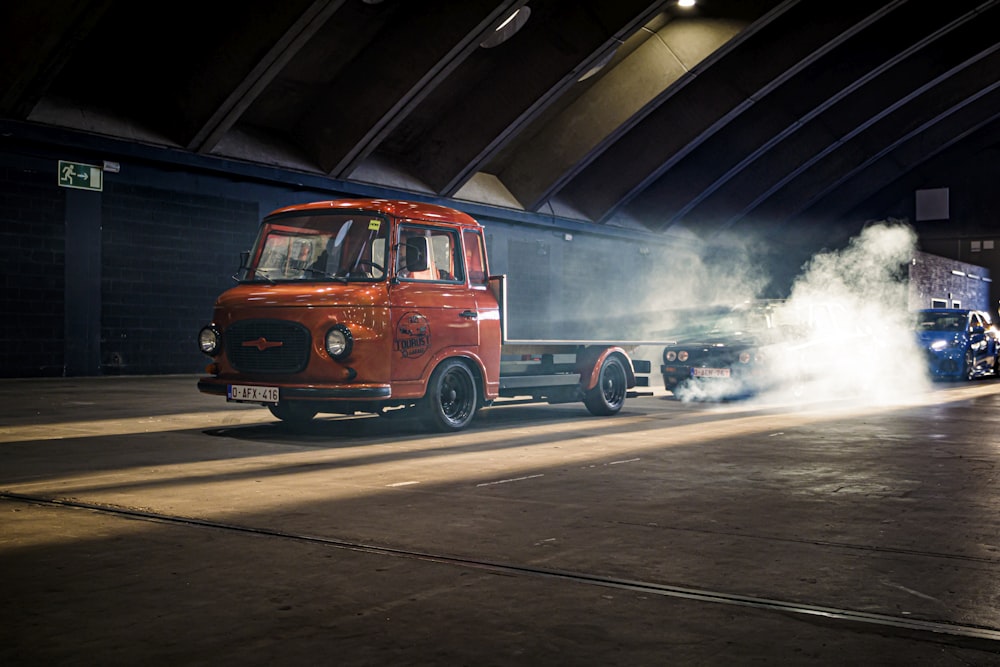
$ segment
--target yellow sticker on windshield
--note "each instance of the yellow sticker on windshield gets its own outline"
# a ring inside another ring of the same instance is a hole
[[[370,219],[368,230],[373,231],[379,231],[381,224],[381,220],[377,219]]]

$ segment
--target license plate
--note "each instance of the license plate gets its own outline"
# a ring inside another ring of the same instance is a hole
[[[719,378],[726,378],[730,377],[730,369],[726,368],[692,368],[692,377]]]
[[[279,399],[279,387],[240,385],[228,385],[227,398],[232,401],[243,402],[266,403],[278,403]]]

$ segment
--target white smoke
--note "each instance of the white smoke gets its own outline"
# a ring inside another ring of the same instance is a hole
[[[689,310],[706,306],[731,305],[755,298],[765,289],[771,279],[765,267],[757,258],[760,253],[754,245],[745,239],[716,247],[710,252],[699,243],[680,244],[676,247],[660,249],[647,276],[651,282],[642,288],[642,308],[657,315],[656,323],[667,332],[678,325],[683,325]]]
[[[883,404],[904,401],[928,389],[930,384],[925,361],[914,336],[908,302],[908,267],[916,249],[916,233],[904,223],[881,222],[868,226],[843,249],[814,255],[794,282],[786,306],[785,321],[806,322],[804,327],[785,336],[770,353],[771,381],[777,390],[768,397],[804,401],[846,399]]]
[[[820,401],[858,400],[868,404],[905,402],[930,388],[926,362],[914,336],[908,302],[908,268],[916,250],[917,233],[905,223],[879,222],[868,225],[841,249],[816,253],[804,265],[780,299],[765,301],[762,293],[776,281],[767,269],[782,270],[772,253],[769,267],[754,259],[768,255],[746,240],[711,255],[690,254],[670,257],[659,276],[665,288],[653,292],[662,299],[657,307],[662,332],[683,337],[692,323],[715,306],[743,304],[767,322],[755,348],[757,375],[743,381],[735,377],[683,382],[674,389],[674,396],[683,401],[706,401],[753,396],[760,401],[816,405]],[[706,334],[708,338],[724,333],[719,329]],[[748,323],[739,317],[733,322]]]

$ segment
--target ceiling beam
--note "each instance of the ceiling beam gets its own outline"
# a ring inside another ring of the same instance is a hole
[[[874,3],[870,0],[845,0],[820,21],[816,20],[815,7],[805,3],[783,4],[755,23],[701,69],[690,73],[664,93],[650,110],[560,190],[560,198],[592,220],[606,222],[699,147],[764,99],[797,73],[819,60],[830,50],[899,2]],[[654,218],[642,223],[656,227]]]
[[[577,83],[578,79],[606,53],[663,9],[667,0],[620,0],[615,3],[564,1],[547,5],[537,5],[524,28],[510,43],[477,54],[480,84],[436,123],[410,155],[410,165],[424,177],[431,188],[445,196],[452,196],[490,160],[521,133],[552,104]]]
[[[848,38],[824,52],[820,58],[801,69],[694,150],[629,203],[630,216],[654,221],[659,230],[679,223],[708,232],[751,201],[793,169],[817,155],[832,154],[830,146],[847,141],[843,136],[856,128],[872,124],[900,100],[905,100],[931,79],[995,41],[994,32],[979,9],[967,13],[969,3],[954,2],[930,15],[917,4],[904,5],[882,14],[874,21],[860,23]],[[856,53],[867,53],[869,57],[859,63]],[[897,109],[896,123],[906,122]],[[876,153],[878,148],[868,143],[866,149]]]
[[[3,2],[0,11],[0,116],[22,120],[28,118],[35,106],[45,95],[65,64],[74,58],[92,58],[99,54],[80,53],[80,46],[93,31],[112,4],[114,0],[53,0],[46,2]]]
[[[983,86],[989,72],[1000,71],[1000,50],[996,50],[954,79],[949,77],[947,91],[931,87],[908,103],[904,111],[887,116],[838,148],[844,155],[827,159],[798,174],[796,186],[784,189],[755,210],[752,216],[786,222],[818,215],[836,215],[850,210],[894,181],[975,132],[988,131],[1000,121],[1000,79]]]
[[[947,99],[977,98],[980,82],[974,78],[981,75],[989,80],[988,67],[982,61],[995,62],[998,47],[992,27],[1000,17],[1000,3],[995,3],[989,15],[978,9],[942,27],[946,8],[934,15],[930,33],[907,48],[893,48],[894,56],[861,80],[804,116],[800,128],[789,128],[769,142],[766,153],[744,160],[747,164],[709,199],[717,199],[715,209],[720,214],[724,208],[726,219],[720,229],[732,227],[765,205],[768,199],[793,184],[797,178],[821,160],[825,160],[857,137],[864,136],[866,129],[891,117],[895,127],[905,127],[926,122],[921,110]],[[713,219],[711,200],[704,197],[686,215],[694,218],[704,211]],[[901,35],[902,27],[879,31],[872,39],[885,39],[887,35]],[[865,140],[865,151],[872,155],[881,152],[869,135]],[[900,111],[907,107],[919,120],[911,121]],[[891,132],[884,135],[887,144],[894,142]],[[913,25],[914,18],[905,18],[906,25]]]
[[[297,143],[312,154],[323,171],[334,177],[345,177],[366,157],[371,154],[398,123],[466,58],[477,49],[480,41],[525,0],[466,0],[461,3],[401,3],[396,19],[379,32],[344,71],[332,81],[326,92],[315,99],[294,130]]]
[[[290,26],[274,39],[273,44],[240,80],[223,89],[229,91],[187,141],[187,149],[199,153],[210,153],[264,90],[337,11],[346,0],[315,0],[292,22]],[[226,75],[215,67],[214,71],[201,73],[197,78],[202,81],[226,81]],[[196,94],[204,100],[211,100],[219,86],[201,86]],[[226,49],[231,51],[252,52],[236,47]],[[246,40],[243,35],[230,35],[233,39]],[[212,63],[218,63],[219,59],[212,59]]]
[[[668,88],[747,26],[735,21],[715,19],[674,19],[654,33],[583,94],[543,127],[508,163],[499,176],[510,191],[530,210],[536,210],[589,162],[589,158],[629,123],[630,118],[639,114]]]

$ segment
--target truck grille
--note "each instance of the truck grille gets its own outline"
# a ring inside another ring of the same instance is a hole
[[[229,361],[236,370],[243,373],[297,373],[305,368],[309,360],[310,332],[303,326],[294,322],[279,320],[247,320],[235,323],[226,330],[224,337],[224,343]]]

